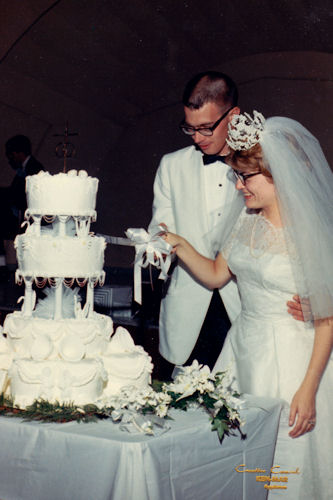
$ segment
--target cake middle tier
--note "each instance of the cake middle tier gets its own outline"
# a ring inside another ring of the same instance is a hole
[[[106,244],[104,238],[90,235],[85,237],[54,237],[49,235],[33,236],[34,235],[21,234],[16,237],[15,242],[15,246],[17,254],[18,266],[20,274],[24,276],[49,278],[53,277],[74,278],[99,278],[102,272],[104,263],[104,253]]]

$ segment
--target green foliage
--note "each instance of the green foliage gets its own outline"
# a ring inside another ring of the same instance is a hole
[[[153,379],[151,385],[153,389],[157,392],[161,392],[164,384],[165,382],[155,379]]]
[[[98,408],[94,405],[87,405],[81,408],[71,403],[67,404],[60,404],[59,402],[51,403],[43,399],[34,401],[33,404],[24,409],[18,407],[13,405],[12,401],[6,398],[1,393],[0,398],[0,415],[11,417],[19,417],[28,421],[39,421],[44,423],[51,422],[63,423],[72,421],[85,422],[91,422],[96,421],[100,418],[105,418],[105,416],[99,412]]]
[[[229,435],[229,426],[227,421],[216,416],[216,417],[211,419],[212,425],[212,431],[217,431],[220,442],[222,442],[223,439],[225,435]]]

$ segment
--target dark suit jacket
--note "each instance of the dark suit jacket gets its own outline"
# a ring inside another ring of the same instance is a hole
[[[37,174],[40,170],[44,170],[43,166],[35,157],[31,156],[26,165],[24,173],[20,175],[17,173],[14,178],[10,187],[10,204],[14,211],[19,211],[24,212],[27,207],[26,201],[25,184],[25,179],[27,176]]]
[[[37,174],[40,170],[44,170],[42,164],[37,160],[31,156],[24,171],[18,170],[10,186],[0,188],[0,211],[1,215],[0,222],[0,240],[4,239],[13,240],[18,232],[20,231],[20,226],[23,221],[25,211],[27,207],[25,188],[25,176]]]

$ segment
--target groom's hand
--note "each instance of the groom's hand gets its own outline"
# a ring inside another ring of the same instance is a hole
[[[287,304],[288,309],[288,313],[293,316],[293,318],[299,321],[304,321],[302,322],[309,321],[312,317],[310,303],[308,299],[304,298],[301,299],[299,295],[294,295],[292,301],[288,301]]]

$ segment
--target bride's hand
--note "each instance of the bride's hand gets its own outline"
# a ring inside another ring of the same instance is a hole
[[[177,251],[177,247],[179,247],[182,243],[184,240],[182,237],[176,234],[168,232],[165,232],[162,236],[163,239],[173,247],[172,253],[178,252]]]
[[[291,426],[295,425],[289,433],[289,437],[296,438],[314,429],[316,419],[315,396],[315,391],[312,390],[305,386],[301,386],[295,394],[291,402],[289,420],[289,425]]]

